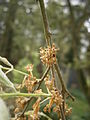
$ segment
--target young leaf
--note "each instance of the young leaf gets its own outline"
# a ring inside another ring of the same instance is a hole
[[[0,67],[0,82],[9,87],[12,88],[13,91],[16,92],[16,90],[13,83],[12,83],[6,75],[2,70]]]

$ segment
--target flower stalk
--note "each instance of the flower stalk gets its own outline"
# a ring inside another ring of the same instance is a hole
[[[28,74],[24,72],[13,68],[12,71],[14,71],[25,76],[28,76]],[[4,70],[10,70],[10,68],[6,67],[4,67],[0,65],[0,68]]]
[[[18,93],[0,93],[0,97],[8,97],[6,98],[13,97],[51,97],[53,95],[49,94],[43,93],[38,94],[40,93],[37,94],[33,93],[22,93],[16,92]]]

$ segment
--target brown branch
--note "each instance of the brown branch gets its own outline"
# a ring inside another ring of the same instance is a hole
[[[61,106],[60,107],[61,119],[59,120],[66,120],[64,112]]]
[[[42,15],[44,27],[45,35],[47,44],[50,45],[51,38],[51,34],[49,30],[49,25],[46,12],[45,13],[45,9],[44,0],[39,0],[40,7]]]
[[[60,71],[58,64],[55,64],[55,68],[57,72],[59,78],[62,88],[62,93],[65,94],[65,93],[69,95],[70,98],[74,101],[75,98],[70,94],[65,85]],[[64,97],[64,96],[63,95],[63,97]]]
[[[50,67],[48,67],[42,77],[40,81],[39,82],[39,86],[37,88],[38,90],[40,86],[44,79],[47,75],[50,69]]]
[[[51,68],[52,75],[54,79],[54,85],[56,88],[55,77],[54,68],[53,64]]]
[[[65,90],[65,85],[62,77],[61,72],[58,65],[56,64],[54,65],[59,78],[62,88],[63,89]]]

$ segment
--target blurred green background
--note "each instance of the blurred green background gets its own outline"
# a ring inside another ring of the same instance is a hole
[[[75,102],[69,101],[70,107],[71,105],[73,109],[72,112],[72,116],[67,119],[74,120],[90,120],[90,0],[45,0],[45,3],[48,19],[50,26],[50,30],[52,34],[52,41],[55,42],[56,46],[60,49],[57,55],[59,65],[61,68],[62,74],[65,82],[68,88],[71,92],[76,98]],[[34,64],[34,74],[37,78],[41,77],[45,69],[41,62],[40,63],[39,48],[42,46],[46,46],[43,27],[42,18],[38,2],[34,0],[0,0],[0,56],[6,57],[15,67],[16,69],[23,70],[24,72],[26,64]],[[13,72],[10,76],[12,81],[16,83],[20,83],[23,79],[23,77],[17,73]],[[52,112],[50,115],[54,120],[57,119]]]

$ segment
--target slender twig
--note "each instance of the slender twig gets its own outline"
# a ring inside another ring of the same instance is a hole
[[[39,82],[39,84],[37,89],[39,89],[40,86],[42,82],[47,75],[50,69],[50,67],[48,67],[42,77]]]
[[[61,72],[59,68],[58,64],[56,64],[54,65],[59,78],[62,88],[63,89],[65,90],[66,89],[65,86],[61,73]]]
[[[58,64],[55,64],[55,68],[59,77],[60,82],[62,87],[62,95],[64,102],[63,100],[62,106],[64,112],[65,110],[65,92],[66,88],[62,77],[61,72],[59,68]]]
[[[66,120],[64,112],[61,106],[60,105],[60,110],[61,116],[61,120]]]
[[[22,112],[20,114],[19,112],[17,116],[24,116],[24,114],[27,109],[29,105],[29,104],[33,98],[34,97],[30,97],[27,102]]]
[[[43,21],[45,33],[46,41],[48,45],[50,45],[51,39],[51,34],[49,30],[49,25],[46,13],[45,9],[44,0],[39,0],[39,2],[41,10]]]
[[[19,70],[13,68],[12,71],[14,71],[20,74],[28,76],[28,74]],[[5,67],[4,67],[0,65],[0,68],[5,70],[9,70],[11,68]]]
[[[70,94],[65,85],[62,77],[61,72],[58,65],[56,64],[55,63],[55,68],[57,72],[59,78],[62,88],[62,93],[64,93],[65,95],[65,93],[69,95],[70,98],[74,101],[75,98]]]
[[[47,97],[51,97],[51,94],[41,93],[36,93],[38,94],[34,93],[22,93],[16,92],[18,93],[0,93],[0,97],[8,97],[6,98],[13,97],[31,97],[29,96],[34,97],[42,97],[40,96]]]
[[[50,99],[50,97],[47,98],[40,102],[40,105],[44,103],[46,101]]]
[[[66,92],[69,97],[74,101],[75,99],[75,97],[71,95],[71,94],[66,88]]]
[[[54,85],[56,88],[55,77],[54,68],[53,64],[51,68],[52,75],[54,79]]]
[[[54,71],[54,69],[53,64],[51,68],[53,78],[55,78]]]

